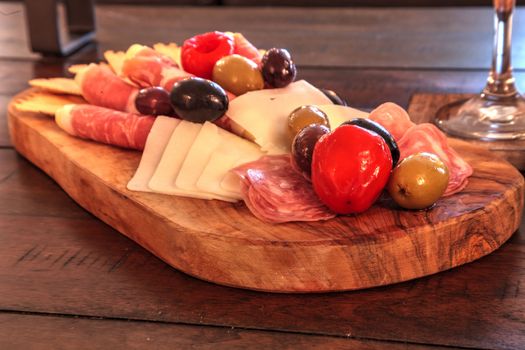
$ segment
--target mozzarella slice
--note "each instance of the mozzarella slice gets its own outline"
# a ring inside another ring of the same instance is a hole
[[[200,131],[202,124],[193,123],[185,121],[181,121],[172,134],[163,153],[160,161],[148,185],[151,190],[158,193],[185,195],[186,193],[175,186],[175,182],[183,163],[197,135]],[[198,198],[208,199],[208,196],[200,195]]]
[[[138,191],[151,191],[148,184],[156,169],[161,159],[163,153],[173,132],[181,120],[173,118],[161,116],[158,116],[156,119],[148,136],[142,156],[138,167],[132,179],[128,182],[127,187],[129,190]]]
[[[356,118],[368,118],[369,113],[356,109],[351,107],[331,104],[327,105],[318,105],[317,107],[323,111],[327,116],[329,120],[330,126],[332,130],[339,126],[344,122],[351,119]]]
[[[249,92],[238,97],[231,101],[229,107],[227,114],[230,119],[250,134],[254,136],[256,143],[261,146],[262,150],[272,154],[290,153],[290,142],[287,129],[287,119],[290,113],[296,108],[303,105],[322,105],[331,104],[331,102],[321,91],[305,81],[301,80],[293,83],[284,88],[276,89],[268,89]]]

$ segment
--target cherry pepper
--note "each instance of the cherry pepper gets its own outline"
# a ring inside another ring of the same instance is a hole
[[[375,132],[353,125],[342,125],[329,133],[320,138],[314,149],[312,161],[312,182],[314,190],[322,202],[333,211],[339,214],[359,213],[368,209],[378,198],[388,181],[392,168],[392,158],[390,150],[384,139]]]

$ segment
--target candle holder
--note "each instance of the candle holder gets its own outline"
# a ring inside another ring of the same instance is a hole
[[[65,56],[69,55],[84,46],[93,41],[95,34],[95,18],[93,0],[64,0],[64,4],[66,16],[66,28],[63,28],[63,21],[61,21],[58,4],[58,0],[25,0],[26,20],[32,51],[47,54]]]

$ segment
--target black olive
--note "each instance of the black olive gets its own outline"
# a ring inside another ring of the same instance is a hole
[[[340,125],[354,125],[375,132],[383,138],[387,144],[390,150],[393,164],[393,169],[397,164],[400,157],[400,152],[397,144],[393,137],[384,127],[377,123],[371,120],[362,118],[354,118],[343,123]]]
[[[197,123],[204,123],[206,120],[211,122],[221,117],[225,113],[228,108],[228,98],[226,92],[217,84],[209,80],[195,77],[191,77],[178,81],[173,87],[170,96],[171,103],[176,115],[184,120]]]
[[[331,100],[331,102],[335,104],[335,105],[348,106],[347,102],[342,98],[335,92],[331,90],[325,89],[320,89],[325,95],[327,97]]]

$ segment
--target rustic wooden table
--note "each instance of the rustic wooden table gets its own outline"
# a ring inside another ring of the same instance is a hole
[[[259,47],[286,46],[294,55],[299,66],[300,76],[319,86],[336,90],[354,106],[370,108],[384,101],[394,101],[406,107],[414,92],[477,92],[484,84],[490,60],[491,40],[491,10],[487,8],[455,9],[340,9],[196,8],[101,6],[97,8],[98,46],[91,46],[68,58],[42,58],[27,49],[22,5],[0,1],[0,349],[119,348],[279,348],[311,347],[381,349],[423,349],[446,348],[525,349],[525,225],[501,249],[473,263],[432,276],[396,285],[353,292],[307,295],[270,294],[223,287],[195,279],[173,269],[78,206],[50,178],[16,153],[10,145],[6,124],[6,107],[13,95],[26,88],[28,78],[65,75],[68,65],[98,60],[105,49],[123,49],[133,43],[179,42],[194,34],[215,29],[241,31]],[[525,91],[525,10],[518,10],[515,22],[514,61],[518,82]]]

